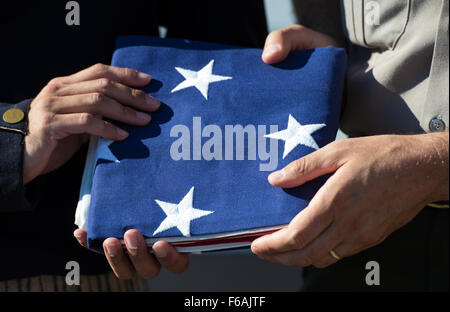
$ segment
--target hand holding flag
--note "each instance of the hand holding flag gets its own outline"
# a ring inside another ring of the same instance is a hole
[[[283,168],[269,175],[269,182],[276,187],[291,188],[300,186],[311,180],[326,174],[333,174],[314,196],[307,207],[295,216],[288,226],[277,232],[256,239],[252,244],[252,251],[262,258],[271,262],[287,265],[326,267],[345,257],[353,255],[380,243],[390,234],[413,219],[423,208],[426,204],[448,199],[448,132],[419,135],[383,135],[346,139],[333,142],[315,152],[293,161]],[[278,46],[270,55],[265,55],[264,60],[268,63],[283,60],[289,52],[302,47],[311,31],[301,26],[292,26],[280,31],[273,32],[269,35],[266,46]],[[306,41],[311,42],[323,39],[325,35]],[[432,155],[425,162],[423,155]]]

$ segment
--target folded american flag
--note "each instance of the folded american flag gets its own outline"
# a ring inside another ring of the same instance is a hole
[[[113,66],[128,67],[150,74],[154,79],[144,90],[162,102],[160,110],[152,115],[152,122],[147,127],[135,127],[119,124],[131,134],[124,142],[113,142],[98,138],[91,139],[76,216],[76,224],[88,231],[88,243],[90,248],[101,250],[102,241],[109,237],[122,238],[127,229],[137,229],[144,235],[149,246],[161,239],[171,242],[180,252],[191,252],[246,247],[257,237],[281,228],[305,207],[327,178],[322,177],[294,189],[284,189],[271,186],[267,181],[267,174],[333,141],[337,132],[346,62],[345,51],[330,47],[291,53],[285,61],[273,66],[262,63],[260,50],[181,40],[131,36],[119,38],[112,62]]]

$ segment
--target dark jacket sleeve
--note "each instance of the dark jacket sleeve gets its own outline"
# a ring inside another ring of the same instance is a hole
[[[26,191],[23,182],[23,160],[24,138],[26,134],[27,128],[26,116],[30,100],[26,100],[16,104],[0,103],[0,213],[9,212],[31,211],[32,206],[26,198]],[[26,114],[22,121],[15,123],[8,123],[4,117],[4,113],[11,108],[17,108],[21,110]]]

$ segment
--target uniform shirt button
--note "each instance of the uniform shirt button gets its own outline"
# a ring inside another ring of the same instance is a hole
[[[438,116],[432,119],[431,120],[429,124],[429,128],[431,132],[438,132],[443,131],[446,129],[446,125],[441,116]]]
[[[17,108],[13,108],[6,110],[3,115],[3,121],[10,124],[13,124],[21,122],[24,118],[25,116],[24,112],[21,109]]]

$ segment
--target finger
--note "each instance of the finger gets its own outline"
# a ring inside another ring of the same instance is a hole
[[[159,262],[165,267],[172,272],[178,274],[184,272],[188,268],[189,264],[189,259],[188,255],[177,252],[175,248],[168,243],[164,241],[157,241],[152,247],[153,250]]]
[[[330,208],[333,200],[333,192],[337,192],[333,188],[335,181],[339,179],[339,175],[335,174],[327,180],[327,181],[318,191],[310,202],[308,206],[295,216],[289,224],[288,227],[269,235],[263,236],[255,240],[252,244],[252,251],[258,255],[264,255],[304,249],[309,244],[324,231],[325,231],[332,222],[334,217],[333,212]]]
[[[88,248],[87,241],[87,234],[85,230],[81,229],[76,229],[73,234],[74,236],[77,240],[79,244],[86,248]]]
[[[380,236],[380,230],[384,226],[378,222],[367,223],[364,216],[358,215],[351,211],[350,207],[346,205],[350,212],[346,214],[340,214],[339,219],[334,220],[332,224],[303,250],[301,256],[305,262],[308,262],[318,268],[323,268],[328,266],[345,257],[353,255],[363,250],[380,243],[385,238]],[[335,206],[336,210],[340,210],[340,203],[336,201]]]
[[[308,28],[298,25],[293,25],[282,29],[271,32],[266,39],[264,50],[262,56],[263,61],[269,64],[278,63],[285,59],[290,52],[296,50],[303,50],[312,48],[313,39],[311,37],[312,34]]]
[[[324,268],[338,261],[339,260],[332,256],[330,252],[331,250],[336,251],[335,248],[339,245],[343,238],[343,234],[339,234],[335,226],[330,226],[303,249],[267,255],[267,260],[276,263],[287,265],[293,265],[305,267],[312,265],[318,268]]]
[[[51,136],[57,139],[62,139],[70,135],[86,133],[92,135],[99,136],[111,140],[123,140],[128,137],[129,134],[125,131],[117,127],[106,121],[97,118],[93,115],[88,113],[81,113],[77,114],[64,114],[54,115],[51,126]]]
[[[98,115],[122,122],[128,124],[140,126],[148,124],[151,118],[149,114],[137,111],[127,106],[121,104],[115,100],[101,93],[92,93],[88,94],[82,94],[60,97],[54,102],[51,108],[53,112],[61,114],[82,113],[88,113],[94,115]]]
[[[331,254],[331,250],[335,252],[336,245],[337,247],[343,239],[344,235],[339,233],[340,232],[337,228],[337,226],[331,226],[326,230],[314,240],[299,254],[297,259],[302,263],[309,265],[313,265],[317,268],[324,268],[336,262],[341,259],[337,259]],[[343,258],[340,254],[338,258]]]
[[[373,228],[366,233],[355,233],[352,237],[347,239],[335,247],[333,249],[336,254],[341,258],[348,257],[352,256],[377,245],[381,243],[386,239],[388,235],[384,235],[374,238],[372,234],[377,232],[377,229]]]
[[[304,248],[328,226],[332,221],[328,213],[325,213],[320,209],[315,208],[314,205],[310,205],[301,211],[290,223],[288,227],[271,234],[263,236],[253,241],[251,248],[253,252],[258,255],[264,255],[280,253],[296,250],[300,250]]]
[[[296,187],[316,178],[323,175],[334,172],[341,167],[343,163],[335,157],[329,151],[330,148],[327,146],[292,162],[282,169],[274,172],[269,175],[268,180],[274,186],[286,188]]]
[[[372,245],[364,244],[360,242],[354,240],[350,240],[341,243],[333,248],[331,249],[334,251],[335,255],[339,257],[339,260],[356,254],[362,251],[371,247],[372,247]],[[330,252],[330,257],[333,258],[333,257]],[[377,244],[373,244],[374,247]]]
[[[85,230],[81,229],[78,229],[73,232],[75,238],[76,238],[80,245],[81,245],[86,248],[89,248],[87,242],[87,233]],[[93,252],[101,254],[102,253],[97,250],[91,249],[89,250],[93,251]]]
[[[152,96],[147,95],[144,91],[131,88],[125,85],[106,78],[101,78],[95,80],[78,82],[76,83],[63,85],[60,89],[57,90],[56,94],[60,96],[65,96],[94,93],[100,93],[115,100],[120,103],[137,108],[141,110],[153,112],[157,110],[160,106],[160,102]]]
[[[265,45],[262,56],[263,61],[269,64],[277,63],[285,59],[291,51],[300,49],[301,46],[309,46],[307,35],[305,37],[304,28],[298,25],[294,25],[278,30],[272,31],[268,36],[265,41]]]
[[[103,247],[107,260],[116,276],[120,279],[132,279],[135,275],[136,272],[133,266],[124,251],[121,243],[118,239],[114,238],[108,238],[103,242]]]
[[[280,264],[290,266],[296,266],[305,267],[313,265],[318,268],[324,268],[337,262],[338,260],[332,257],[330,253],[325,253],[323,258],[319,260],[311,260],[306,254],[304,250],[294,250],[296,251],[291,251],[260,256],[260,258],[266,261],[276,264]]]
[[[381,235],[383,224],[378,222],[366,222],[364,216],[354,215],[354,211],[346,214],[340,214],[339,219],[334,219],[331,225],[310,242],[303,249],[294,251],[264,255],[268,261],[290,265],[297,265],[304,266],[313,265],[318,268],[323,268],[328,266],[345,257],[353,255],[378,244],[382,242],[387,235]],[[337,173],[328,180],[333,184],[328,189],[344,191],[342,187],[337,187],[336,181],[343,181],[347,173],[343,171]],[[345,205],[346,208],[351,208],[337,199],[336,193],[330,192],[325,192],[329,198],[334,198],[332,205],[335,211],[340,210],[340,206]],[[330,252],[333,251],[334,255]]]
[[[265,260],[273,263],[294,266],[299,266],[304,267],[312,265],[318,268],[324,268],[334,263],[338,260],[331,255],[330,250],[336,250],[334,249],[342,240],[343,234],[339,234],[334,224],[330,226],[317,237],[313,240],[303,249],[267,254],[263,254],[261,258]]]
[[[262,58],[265,63],[272,64],[280,62],[286,58],[291,51],[311,49],[329,46],[329,45],[338,46],[338,44],[330,37],[321,33],[312,30],[306,27],[299,25],[293,25],[282,29],[271,32],[268,36],[266,40]]]
[[[93,80],[101,78],[106,78],[126,85],[140,87],[147,85],[151,80],[151,76],[145,73],[132,69],[128,68],[124,68],[112,66],[101,64],[97,64],[88,68],[69,76],[64,77],[60,78],[63,83],[68,84],[85,81]]]
[[[129,255],[129,257],[139,275],[146,279],[151,279],[155,277],[159,274],[160,269],[160,265],[152,255],[148,252],[148,248],[142,235],[139,231],[135,230],[128,230],[124,235],[124,239]]]
[[[297,266],[306,267],[311,265],[311,263],[310,262],[306,262],[302,256],[303,252],[303,251],[299,250],[295,250],[293,251],[289,251],[281,253],[268,254],[260,255],[258,257],[264,260],[274,264],[279,264],[289,266]]]
[[[291,230],[287,227],[279,230],[273,233],[262,236],[254,240],[251,245],[251,251],[255,254],[259,256],[264,256],[268,254],[273,254],[289,250],[295,249],[295,243],[290,240],[292,239]]]

